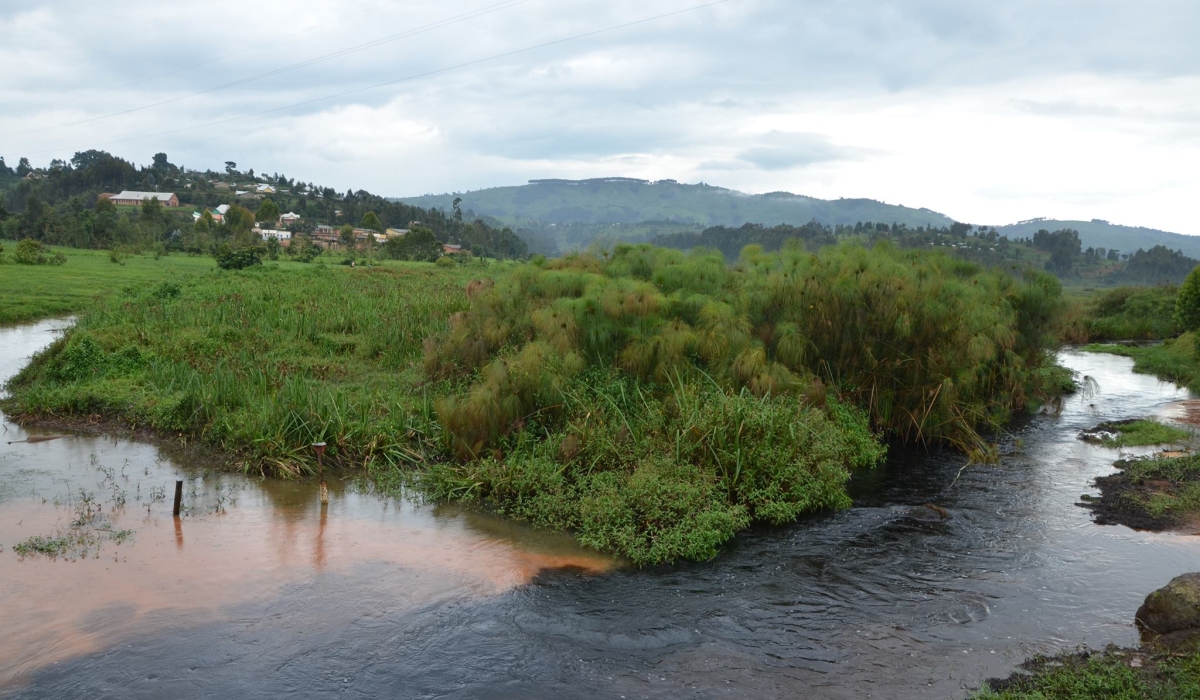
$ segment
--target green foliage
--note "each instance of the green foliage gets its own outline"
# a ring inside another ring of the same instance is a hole
[[[279,220],[281,213],[277,204],[269,198],[265,198],[260,204],[258,209],[255,214],[255,220],[260,223],[268,223],[273,224]]]
[[[276,263],[243,275],[215,271],[210,262],[181,256],[159,263],[135,257],[126,268],[103,267],[99,275],[122,271],[127,281],[101,276],[89,297],[104,287],[130,290],[106,295],[91,303],[72,330],[33,360],[11,383],[12,398],[3,405],[7,415],[50,418],[93,414],[178,435],[238,454],[245,469],[283,475],[308,474],[315,466],[309,445],[322,440],[330,443],[326,464],[380,470],[425,463],[443,455],[441,432],[415,362],[420,357],[423,338],[446,327],[448,316],[466,307],[463,291],[468,273],[421,265],[389,263],[368,269]]]
[[[699,247],[718,249],[728,260],[735,260],[746,245],[757,245],[769,252],[780,250],[789,240],[801,240],[812,250],[837,242],[830,228],[811,222],[803,226],[778,225],[769,228],[759,224],[746,224],[736,229],[720,226],[707,228],[700,233],[675,233],[656,236],[649,242],[653,245],[688,250]]]
[[[367,229],[382,233],[384,229],[383,225],[374,211],[369,211],[362,217],[361,227]]]
[[[26,237],[18,243],[13,255],[14,262],[21,265],[63,265],[66,261],[66,256],[60,252],[53,252],[48,248],[38,241]]]
[[[407,235],[391,238],[385,242],[382,248],[382,253],[385,257],[396,260],[421,261],[436,261],[442,254],[442,244],[436,239],[432,230],[422,227],[414,227]]]
[[[780,525],[807,513],[850,505],[844,489],[851,468],[873,466],[885,453],[868,429],[865,416],[850,407],[831,403],[828,411],[800,406],[792,397],[756,397],[748,391],[728,392],[711,383],[675,384],[668,392],[656,392],[644,383],[609,370],[589,369],[567,384],[545,377],[538,364],[546,357],[528,348],[501,373],[493,369],[489,381],[504,383],[519,393],[555,393],[559,404],[530,414],[514,400],[497,397],[479,386],[468,396],[438,402],[438,416],[457,441],[473,424],[492,423],[504,433],[498,452],[460,464],[437,464],[424,479],[425,487],[438,498],[483,502],[508,515],[554,529],[573,531],[585,545],[622,554],[639,564],[712,558],[724,542],[755,520]],[[474,447],[457,442],[460,451]]]
[[[1120,345],[1093,344],[1082,348],[1087,351],[1114,354],[1134,358],[1134,372],[1153,375],[1163,380],[1172,381],[1196,391],[1200,391],[1200,365],[1195,332],[1188,332],[1175,339],[1169,339],[1157,345],[1143,347]]]
[[[436,259],[436,264],[440,267],[446,268],[447,267],[452,267],[456,266],[456,262],[453,257],[449,256],[443,256]]]
[[[522,266],[490,288],[479,288],[468,313],[455,319],[451,331],[428,342],[425,370],[433,377],[468,374],[483,366],[476,400],[512,404],[513,412],[529,412],[555,405],[557,399],[545,384],[566,381],[586,366],[616,367],[628,376],[659,384],[705,372],[724,388],[747,388],[756,396],[792,394],[820,404],[827,386],[867,412],[874,425],[905,441],[947,440],[979,456],[988,450],[977,429],[997,427],[1042,389],[1033,370],[1048,364],[1062,305],[1058,281],[1039,272],[1020,280],[936,254],[844,245],[813,255],[793,246],[773,255],[749,246],[736,267],[728,268],[720,254],[700,250],[688,254],[644,246],[618,246],[610,256],[574,255],[541,265]],[[536,366],[561,367],[561,378],[526,385],[508,369],[530,358]],[[485,446],[496,442],[505,423],[501,421],[481,437]],[[471,447],[481,439],[476,428],[463,437]]]
[[[1145,513],[1157,519],[1180,523],[1189,514],[1200,514],[1200,455],[1188,455],[1180,457],[1151,457],[1119,461],[1117,465],[1121,470],[1121,477],[1136,488],[1152,483],[1154,488],[1138,488],[1121,491],[1117,496],[1122,508]]]
[[[223,243],[213,255],[219,268],[230,270],[240,270],[249,267],[262,264],[261,258],[262,252],[259,248],[250,246],[239,248],[233,248]]]
[[[1200,267],[1196,267],[1188,274],[1179,290],[1178,298],[1175,304],[1175,313],[1176,321],[1181,328],[1186,331],[1193,331],[1200,330]]]
[[[1179,334],[1182,330],[1176,321],[1177,311],[1176,288],[1172,286],[1155,287],[1119,287],[1102,293],[1090,309],[1087,322],[1088,337],[1093,340],[1151,340],[1169,338]]]
[[[1151,700],[1170,698],[1174,700],[1200,700],[1200,651],[1175,654],[1155,654],[1147,651],[1127,650],[1111,647],[1105,651],[1036,658],[1025,665],[1034,672],[1030,675],[1015,675],[996,690],[985,688],[974,696],[975,700]],[[1138,659],[1136,666],[1130,661],[1134,658]]]
[[[1101,443],[1106,447],[1114,448],[1177,443],[1192,437],[1192,432],[1187,430],[1167,425],[1159,421],[1151,419],[1145,419],[1118,423],[1102,425],[1097,429],[1110,433],[1102,438]]]

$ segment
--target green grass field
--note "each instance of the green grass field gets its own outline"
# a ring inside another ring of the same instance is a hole
[[[214,260],[208,256],[194,257],[183,254],[174,254],[156,259],[150,254],[126,257],[123,265],[112,262],[107,250],[87,250],[53,247],[67,256],[67,262],[61,266],[33,266],[12,264],[11,252],[16,246],[16,242],[4,241],[6,264],[0,264],[0,297],[4,302],[0,307],[0,325],[79,313],[98,299],[121,293],[123,289],[147,286],[186,275],[207,273],[217,268]],[[281,269],[302,264],[279,261]]]

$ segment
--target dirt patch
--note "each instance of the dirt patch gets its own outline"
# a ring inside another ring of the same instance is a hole
[[[1130,463],[1122,459],[1114,464],[1121,472],[1107,476],[1097,477],[1095,483],[1100,492],[1100,497],[1088,495],[1081,496],[1079,505],[1092,511],[1096,523],[1102,525],[1123,525],[1135,530],[1157,532],[1176,532],[1182,534],[1200,534],[1200,512],[1184,511],[1165,511],[1156,513],[1147,508],[1146,504],[1157,498],[1171,496],[1187,486],[1165,478],[1133,478],[1123,470]],[[1159,458],[1173,458],[1174,455],[1163,453]]]

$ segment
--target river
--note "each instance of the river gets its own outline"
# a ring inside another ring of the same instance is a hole
[[[18,441],[55,432],[3,423],[0,446],[0,696],[23,698],[104,697],[589,698],[963,698],[985,678],[1007,675],[1027,655],[1137,641],[1132,616],[1146,594],[1183,572],[1200,570],[1200,537],[1099,526],[1076,503],[1096,476],[1110,473],[1117,451],[1080,442],[1078,432],[1104,420],[1150,415],[1177,416],[1188,392],[1132,371],[1127,358],[1065,351],[1061,362],[1096,380],[1095,395],[1070,397],[1057,414],[1032,417],[1005,436],[998,465],[969,465],[950,452],[894,454],[884,467],[854,476],[852,509],[742,534],[713,562],[640,570],[575,546],[573,541],[472,512],[379,497],[334,480],[329,506],[321,509],[314,486],[217,472],[187,452],[113,437],[75,436],[39,442]],[[64,324],[47,322],[0,330],[0,377],[10,376]],[[64,557],[20,556],[14,546],[32,536],[63,535],[88,507],[96,509],[86,536]],[[184,517],[171,518],[170,492],[176,478],[186,481]],[[913,516],[911,509],[928,502],[948,510],[948,520]]]

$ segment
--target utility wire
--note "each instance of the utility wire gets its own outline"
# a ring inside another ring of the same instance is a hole
[[[187,66],[163,73],[151,76],[118,86],[105,89],[110,90],[119,90],[139,85],[144,83],[185,72],[219,61],[246,53],[290,39],[315,30],[331,26],[387,5],[394,4],[398,0],[388,0],[366,7],[359,11],[322,23],[310,26],[304,29],[235,51],[221,55]]]
[[[215,92],[295,70],[304,67],[354,53],[447,26],[529,2],[531,0],[505,0],[501,2],[415,28],[302,61],[188,94],[119,111],[78,120],[24,130],[0,134],[0,137],[5,137],[37,133],[94,122],[129,114]]]
[[[469,61],[362,87],[273,108],[159,132],[94,144],[93,147],[113,145],[179,133],[196,129],[228,123],[356,94],[488,62],[631,27],[727,3],[732,0],[714,0],[705,3],[620,24]],[[66,150],[60,148],[28,152],[33,155]]]

